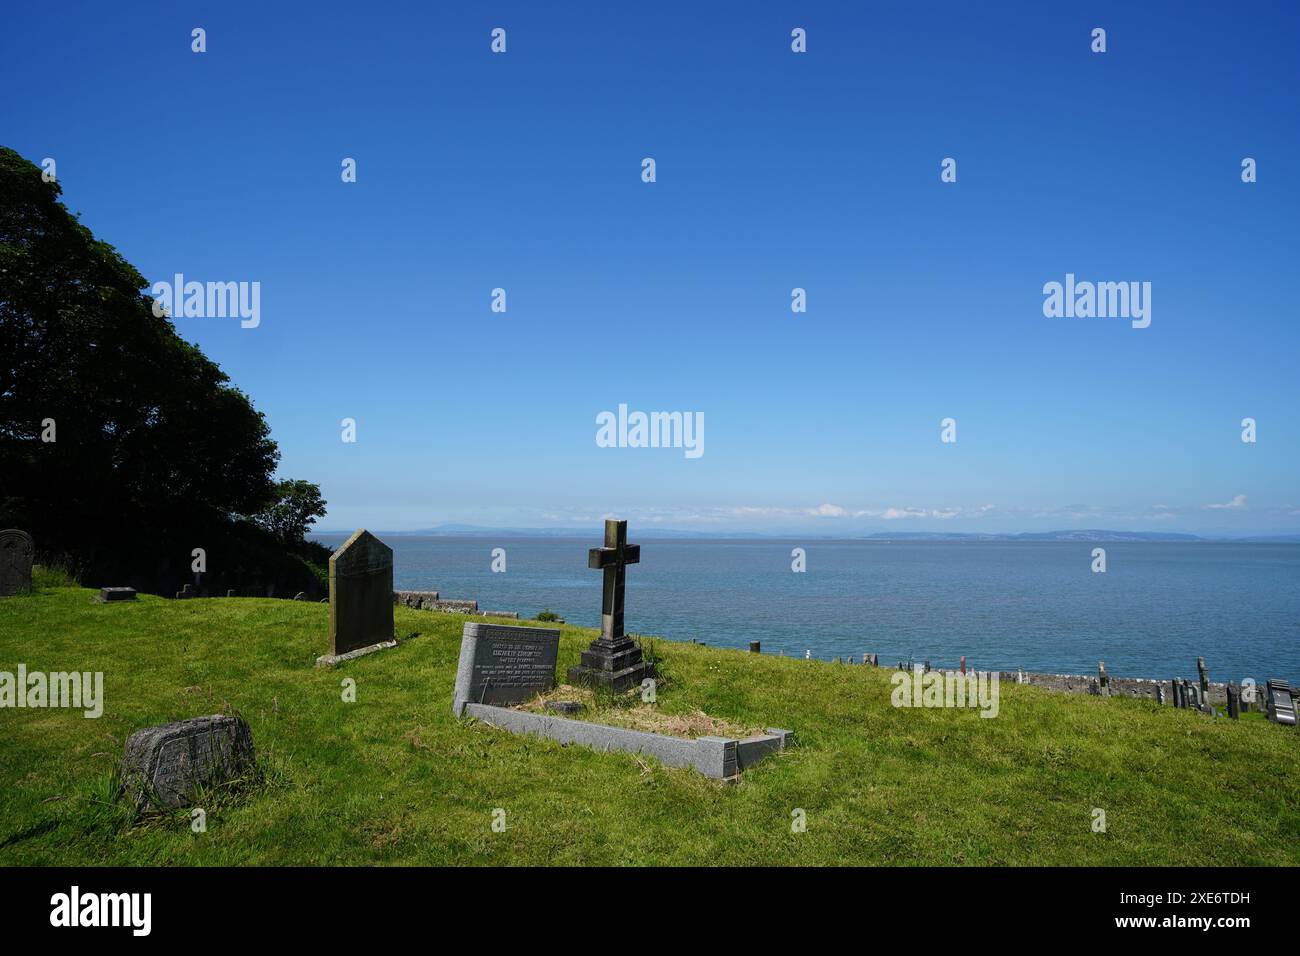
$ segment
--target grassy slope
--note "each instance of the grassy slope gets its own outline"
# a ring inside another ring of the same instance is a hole
[[[0,863],[13,864],[845,864],[1300,864],[1300,782],[1297,734],[1259,720],[1227,721],[1132,700],[1109,700],[1003,685],[1000,717],[981,720],[977,712],[891,708],[888,672],[663,642],[660,647],[676,686],[659,694],[660,707],[795,729],[801,746],[758,766],[733,787],[625,754],[599,754],[454,721],[449,708],[463,617],[397,608],[398,635],[421,634],[409,643],[333,670],[313,670],[313,658],[326,650],[326,605],[250,598],[174,602],[147,596],[128,606],[94,606],[89,590],[62,588],[0,601],[0,670],[103,670],[108,703],[97,721],[66,710],[0,710]],[[111,771],[131,730],[151,724],[218,711],[229,705],[246,715],[268,776],[265,787],[209,806],[208,832],[192,834],[186,813],[141,824],[108,796]],[[565,627],[559,665],[573,664],[592,632]],[[340,680],[357,680],[357,703],[341,702]],[[1093,807],[1106,809],[1108,833],[1091,832]],[[807,832],[791,833],[793,808],[806,810]],[[491,832],[491,813],[507,810],[507,831]]]

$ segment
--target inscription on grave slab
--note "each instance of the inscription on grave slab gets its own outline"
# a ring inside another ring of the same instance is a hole
[[[468,622],[464,626],[452,709],[458,717],[468,702],[507,706],[523,702],[554,687],[560,630]]]

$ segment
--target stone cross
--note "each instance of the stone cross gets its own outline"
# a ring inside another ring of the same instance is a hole
[[[627,564],[640,563],[640,546],[627,544],[627,521],[605,520],[605,547],[589,549],[588,565],[590,569],[603,570],[602,625],[601,639],[612,644],[624,640],[625,573]]]
[[[0,597],[29,593],[32,589],[32,569],[34,550],[32,537],[25,532],[17,529],[0,530]]]
[[[568,671],[569,683],[605,686],[620,691],[639,685],[643,677],[653,676],[653,666],[644,663],[640,648],[624,633],[624,601],[626,565],[640,562],[640,546],[627,544],[627,521],[605,520],[604,547],[589,550],[588,567],[603,571],[602,623],[601,634],[581,656],[581,663]]]

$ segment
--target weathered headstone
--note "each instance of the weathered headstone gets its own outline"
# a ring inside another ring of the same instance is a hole
[[[761,653],[761,641],[750,641],[749,644],[749,649],[751,653]]]
[[[1278,679],[1270,679],[1267,683],[1268,698],[1267,703],[1267,718],[1280,724],[1294,725],[1298,722],[1289,685],[1286,681]]]
[[[183,587],[181,591],[176,592],[175,597],[177,599],[187,599],[196,597],[195,593],[192,585],[187,583]]]
[[[393,551],[375,536],[363,529],[355,532],[329,559],[329,637],[333,658],[379,645],[390,645],[394,638],[393,587]]]
[[[1235,685],[1229,684],[1226,689],[1227,695],[1227,706],[1228,716],[1232,719],[1239,719],[1240,708],[1239,697],[1239,692]]]
[[[1201,695],[1204,698],[1208,698],[1209,690],[1209,680],[1204,657],[1197,657],[1197,665]]]
[[[165,808],[188,806],[197,789],[222,784],[252,767],[254,754],[250,729],[242,718],[225,715],[210,715],[143,729],[132,734],[126,744],[122,770],[123,785],[138,807],[153,805]]]
[[[34,554],[33,540],[26,532],[16,529],[0,530],[0,597],[29,593],[32,591],[32,569]]]
[[[1099,692],[1101,696],[1110,696],[1109,678],[1105,668],[1105,661],[1099,661],[1098,666],[1098,682]]]
[[[1157,683],[1155,690],[1155,698],[1157,704],[1162,705],[1165,703],[1165,691],[1162,683]]]
[[[97,600],[98,603],[112,603],[124,601],[134,601],[137,597],[137,593],[135,589],[128,587],[105,587],[100,589],[100,594]]]
[[[309,600],[305,592],[300,591],[294,596],[293,600],[298,601],[307,601]]]
[[[640,546],[627,544],[627,521],[606,520],[604,547],[590,549],[588,568],[603,571],[602,622],[601,634],[581,656],[581,663],[568,671],[569,683],[608,687],[617,692],[640,685],[642,679],[653,675],[653,667],[643,662],[641,649],[624,633],[624,599],[626,566],[640,561]]]
[[[468,622],[464,625],[453,700],[453,712],[459,717],[467,702],[506,706],[524,702],[554,688],[560,631],[555,629]]]
[[[548,701],[545,705],[545,711],[567,715],[571,715],[579,713],[583,708],[582,702],[577,701]]]

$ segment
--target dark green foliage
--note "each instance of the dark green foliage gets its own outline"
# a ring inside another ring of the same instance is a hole
[[[274,487],[274,502],[254,518],[255,523],[272,534],[279,540],[288,545],[295,545],[303,541],[306,534],[314,520],[326,514],[326,503],[322,498],[319,486],[303,480],[281,480]]]
[[[207,588],[278,582],[285,589],[314,589],[317,576],[303,560],[319,561],[319,556],[247,520],[284,499],[272,478],[280,454],[264,417],[213,362],[178,336],[169,318],[154,316],[145,279],[108,244],[97,240],[59,201],[60,186],[42,181],[41,170],[11,150],[0,147],[0,527],[18,527],[32,533],[41,556],[67,566],[87,585],[126,585],[166,593],[193,579],[190,564],[195,547],[207,551]],[[305,482],[295,483],[294,500],[306,500]],[[41,440],[52,419],[56,441]]]

